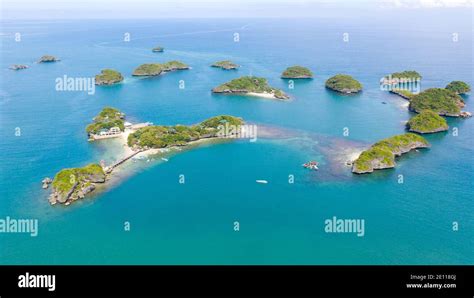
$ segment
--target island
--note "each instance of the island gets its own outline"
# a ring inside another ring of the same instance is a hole
[[[412,133],[406,133],[402,135],[397,135],[380,141],[371,146],[368,150],[363,151],[353,163],[352,172],[356,174],[360,174],[371,173],[375,170],[394,168],[396,164],[394,158],[410,151],[413,149],[422,148],[428,148],[430,145],[424,138],[419,135]]]
[[[73,201],[84,198],[84,197],[95,189],[97,183],[104,183],[106,180],[106,175],[102,167],[98,164],[90,164],[81,168],[69,168],[59,171],[55,176],[52,182],[52,193],[49,197],[50,204],[54,205],[57,203],[68,205]]]
[[[14,64],[15,65],[11,65],[9,68],[9,69],[14,70],[20,70],[29,68],[29,66],[28,65]]]
[[[171,61],[161,64],[159,63],[143,64],[138,67],[134,70],[132,75],[135,76],[156,76],[165,73],[178,70],[185,70],[189,69],[189,66],[179,61]]]
[[[236,64],[231,61],[227,60],[223,60],[225,61],[220,61],[216,62],[210,66],[217,68],[220,68],[226,70],[234,70],[239,68],[240,66]]]
[[[88,194],[95,190],[98,184],[106,185],[114,170],[127,161],[136,157],[140,159],[146,156],[163,153],[173,149],[180,151],[178,147],[191,145],[195,143],[213,139],[231,139],[243,136],[245,129],[241,126],[245,123],[242,118],[228,115],[219,115],[208,119],[194,125],[176,125],[172,126],[152,125],[148,122],[139,124],[126,126],[125,131],[121,135],[123,143],[120,147],[124,149],[124,155],[111,165],[106,166],[102,160],[99,164],[93,163],[81,168],[67,168],[58,172],[52,181],[48,178],[43,179],[43,189],[47,189],[50,182],[52,186],[52,191],[48,201],[53,205],[58,203],[66,205],[83,198]],[[107,107],[94,119],[93,126],[113,120],[122,119],[124,115],[116,109]]]
[[[289,96],[282,91],[273,87],[269,86],[267,80],[263,78],[252,76],[242,76],[244,77],[237,78],[230,81],[212,89],[212,93],[233,94],[241,94],[275,99],[284,100],[289,99]]]
[[[381,84],[386,85],[395,85],[400,83],[413,82],[418,82],[421,80],[422,76],[416,71],[411,70],[411,71],[396,72],[386,76],[382,78],[381,83]]]
[[[451,81],[445,88],[448,90],[452,91],[457,94],[465,94],[471,91],[469,84],[466,83],[462,81]]]
[[[363,87],[361,83],[354,79],[352,76],[343,74],[338,74],[328,79],[325,84],[326,88],[327,88],[340,93],[349,94],[357,93],[361,91]]]
[[[121,73],[115,70],[111,69],[103,69],[100,74],[96,75],[95,78],[95,84],[98,85],[110,85],[118,83],[123,81],[123,77]]]
[[[152,52],[164,52],[164,48],[159,46],[155,47],[152,49]]]
[[[444,131],[448,131],[449,127],[445,119],[437,114],[437,113],[431,110],[423,110],[417,115],[413,117],[407,122],[407,126],[408,130],[412,132],[416,132],[421,134],[434,133]]]
[[[39,63],[48,63],[60,61],[61,60],[53,56],[49,55],[45,55],[43,56],[42,56],[38,62]]]
[[[464,107],[464,102],[462,98],[458,95],[452,91],[442,88],[431,88],[413,96],[410,101],[409,108],[412,111],[419,113],[424,110],[431,110],[442,116],[446,116],[457,117],[461,116],[461,108]]]
[[[117,109],[110,107],[105,107],[97,116],[93,118],[93,122],[86,127],[86,131],[90,141],[95,140],[108,138],[117,137],[124,131],[125,127],[125,121],[124,123],[125,114],[121,112]]]
[[[141,128],[132,133],[129,134],[127,141],[127,145],[135,151],[170,147],[177,146],[184,146],[191,142],[199,140],[220,137],[226,137],[220,133],[220,131],[224,125],[239,127],[244,123],[242,119],[237,117],[225,115],[213,117],[198,124],[189,126],[182,125],[168,126],[160,126],[154,125]]]
[[[281,76],[282,79],[309,79],[313,78],[313,74],[310,69],[300,66],[290,66],[292,67],[288,67],[285,71],[284,70]]]

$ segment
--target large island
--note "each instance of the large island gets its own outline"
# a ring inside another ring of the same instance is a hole
[[[212,89],[212,93],[235,94],[239,94],[263,97],[284,100],[289,99],[289,96],[281,90],[269,86],[267,80],[263,78],[252,76],[242,76],[244,77],[237,78],[230,81]]]
[[[330,89],[337,92],[345,94],[350,94],[357,93],[361,91],[363,87],[361,83],[354,79],[352,76],[343,74],[338,74],[328,79],[325,84],[326,88]]]
[[[134,70],[132,75],[135,76],[155,76],[169,72],[179,70],[185,70],[189,69],[189,66],[182,62],[178,61],[170,61],[162,64],[158,63],[143,64],[138,67]]]
[[[461,108],[464,107],[464,102],[462,98],[453,91],[442,88],[431,88],[422,92],[411,97],[409,107],[410,110],[419,113],[424,110],[431,110],[435,112],[439,115],[446,116],[457,117],[461,116]]]
[[[219,133],[222,125],[228,125],[239,126],[243,124],[243,119],[232,116],[222,115],[220,116],[212,117],[198,124],[190,126],[181,125],[169,126],[150,126],[141,128],[128,135],[127,145],[135,150],[143,150],[187,145],[188,143],[202,139],[221,137]]]
[[[428,148],[430,145],[424,138],[416,134],[411,133],[407,133],[402,135],[397,135],[380,141],[371,146],[368,150],[363,151],[357,159],[353,162],[352,172],[358,174],[371,173],[376,170],[391,168],[395,167],[395,157],[408,152],[413,149],[422,148]]]

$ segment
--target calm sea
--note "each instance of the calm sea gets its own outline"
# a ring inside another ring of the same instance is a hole
[[[404,124],[412,115],[407,109],[405,100],[380,90],[379,79],[388,73],[413,69],[423,74],[422,88],[443,87],[452,80],[463,80],[473,85],[472,38],[470,11],[414,11],[402,16],[391,14],[363,20],[355,17],[311,19],[212,19],[45,21],[3,21],[1,31],[0,142],[0,217],[39,219],[39,236],[0,233],[0,264],[474,264],[473,178],[474,160],[474,119],[448,119],[450,126],[459,130],[456,137],[451,132],[427,136],[432,148],[411,153],[399,159],[396,169],[355,177],[344,164],[349,152],[383,138],[404,132]],[[83,129],[104,106],[113,106],[125,112],[131,122],[150,121],[156,124],[193,124],[215,115],[230,114],[279,132],[275,137],[205,145],[168,156],[169,162],[162,162],[160,158],[132,163],[121,174],[120,182],[95,196],[67,207],[48,205],[48,191],[41,190],[41,180],[65,167],[80,166],[103,159],[110,162],[119,157],[113,142],[88,143]],[[290,103],[238,96],[211,95],[210,88],[241,75],[254,75],[268,78],[270,85],[283,89],[294,98]],[[97,87],[94,96],[82,92],[56,92],[56,77],[92,77],[103,68],[118,69],[126,78],[124,83],[113,87]],[[150,79],[131,78],[132,70],[141,63],[180,60],[190,65],[193,69]],[[324,88],[324,80],[338,73],[348,73],[362,82],[364,90],[361,94],[349,97],[331,93]],[[324,221],[333,217],[365,220],[365,235],[324,233]],[[294,64],[308,66],[315,74],[314,80],[296,83],[293,90],[279,76],[282,70]],[[209,67],[213,62],[226,59],[242,65],[239,70],[227,72]],[[52,64],[34,64],[44,54],[56,55],[62,61]],[[319,171],[306,171],[300,164],[317,159],[321,164]],[[12,64],[29,64],[28,70],[14,71],[6,69]],[[474,111],[473,99],[466,95],[467,111]],[[165,53],[152,53],[151,48],[158,45],[165,47]],[[179,175],[185,175],[185,184],[178,184]],[[16,32],[21,33],[21,42],[14,41]],[[256,184],[257,179],[269,180],[268,184]],[[288,175],[294,175],[294,184],[288,184]],[[130,231],[124,231],[124,222],[130,222]],[[234,231],[234,222],[239,222],[241,231]],[[126,33],[130,33],[130,42],[123,41]],[[453,232],[453,222],[457,222],[460,228]],[[453,42],[453,33],[458,33],[458,42]],[[344,128],[349,128],[349,136],[343,136]],[[343,41],[343,33],[348,33],[348,42]]]

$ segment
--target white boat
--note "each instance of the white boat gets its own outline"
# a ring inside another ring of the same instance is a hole
[[[169,160],[165,158],[162,158],[160,159],[167,162]]]
[[[267,184],[269,182],[266,180],[256,180],[257,183],[263,184]]]

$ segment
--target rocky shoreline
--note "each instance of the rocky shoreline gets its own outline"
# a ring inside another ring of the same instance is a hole
[[[58,203],[68,205],[72,202],[83,198],[88,194],[96,189],[96,183],[105,183],[107,176],[102,166],[97,164],[91,164],[81,168],[76,168],[64,169],[57,173],[52,183],[52,192],[48,199],[51,205],[54,205]]]
[[[352,165],[352,172],[356,174],[362,174],[371,173],[375,170],[379,170],[393,168],[396,166],[395,158],[414,149],[425,148],[429,148],[430,144],[421,136],[411,133],[405,133],[407,134],[394,136],[376,143],[368,149],[362,152]]]

